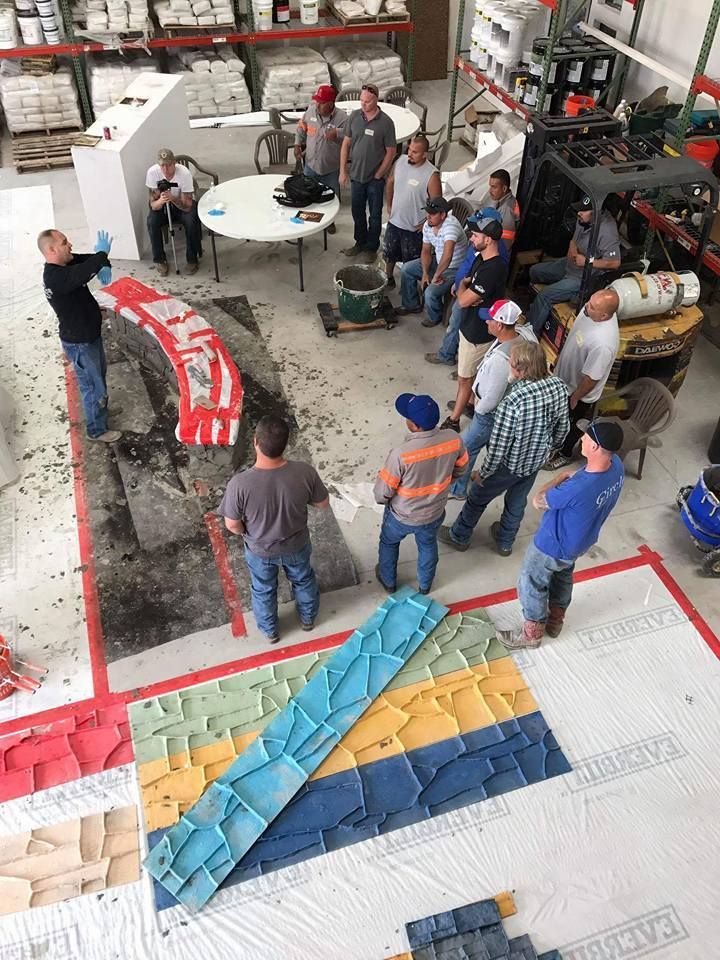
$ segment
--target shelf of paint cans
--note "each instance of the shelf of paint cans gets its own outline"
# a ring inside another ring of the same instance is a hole
[[[50,48],[51,52],[56,52],[55,48],[60,47],[62,36],[62,27],[60,17],[53,0],[15,0],[15,6],[0,7],[0,51],[22,47],[32,53],[38,53],[38,48]]]

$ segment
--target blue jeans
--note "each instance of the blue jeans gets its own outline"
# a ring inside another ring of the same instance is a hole
[[[184,227],[186,240],[186,262],[191,263],[196,262],[202,251],[201,228],[196,202],[193,201],[191,209],[187,211],[181,211],[171,203],[159,210],[150,210],[147,219],[147,226],[151,241],[153,260],[156,263],[166,262],[166,256],[163,235],[163,230],[168,224],[167,210],[169,208],[173,224],[181,223]]]
[[[462,511],[451,528],[451,538],[460,543],[466,543],[470,538],[474,529],[488,504],[497,497],[504,493],[504,507],[500,522],[500,530],[496,538],[498,545],[507,548],[512,547],[523,518],[528,495],[537,475],[538,470],[525,477],[519,477],[502,466],[480,484],[476,482],[472,484],[466,501]]]
[[[265,558],[252,553],[246,545],[244,552],[251,579],[252,608],[259,629],[267,636],[277,635],[278,627],[277,585],[279,571],[281,567],[292,587],[297,610],[302,623],[313,623],[319,611],[319,590],[315,574],[310,562],[312,548],[310,543],[297,552]]]
[[[530,269],[530,282],[549,284],[543,290],[538,293],[527,315],[527,321],[532,327],[535,333],[539,337],[551,310],[553,304],[559,303],[571,300],[580,292],[582,283],[582,276],[566,276],[568,261],[564,258],[559,260],[533,265]]]
[[[570,604],[572,596],[574,562],[554,559],[541,551],[531,542],[526,552],[518,583],[518,595],[525,620],[540,622],[546,622],[549,607],[560,607],[564,612]]]
[[[379,180],[374,178],[365,184],[357,181],[351,181],[351,211],[354,223],[354,240],[357,245],[372,252],[379,250],[385,187],[385,179]]]
[[[339,170],[323,174],[318,174],[306,163],[304,166],[304,174],[309,177],[322,182],[333,189],[337,197],[340,198]]]
[[[421,306],[418,294],[418,283],[422,279],[423,271],[421,260],[417,259],[404,264],[401,270],[401,299],[403,307],[407,309],[417,309]],[[429,283],[425,290],[425,310],[433,324],[442,323],[444,298],[452,286],[452,278],[445,275],[441,283]],[[432,277],[437,268],[437,261],[433,255],[428,273]]]
[[[483,414],[475,413],[468,427],[462,432],[461,437],[469,457],[469,461],[463,474],[455,480],[451,486],[450,491],[454,496],[465,496],[470,475],[476,459],[482,448],[486,446],[491,436],[494,422],[494,411]]]
[[[85,415],[87,435],[92,438],[97,438],[108,430],[106,372],[106,361],[102,339],[100,336],[94,341],[87,343],[72,343],[61,341],[63,349],[68,359],[72,363],[80,391]]]
[[[455,300],[450,314],[449,321],[443,340],[437,354],[439,358],[448,362],[452,361],[456,361],[458,352],[459,342],[459,331],[464,315],[464,308],[460,306],[459,302]]]
[[[406,536],[414,535],[418,551],[417,568],[418,587],[422,590],[429,590],[433,581],[438,561],[437,530],[441,526],[444,514],[432,522],[422,525],[412,525],[406,524],[397,519],[387,506],[384,512],[379,544],[379,564],[380,578],[386,586],[395,588],[396,582],[399,545]]]

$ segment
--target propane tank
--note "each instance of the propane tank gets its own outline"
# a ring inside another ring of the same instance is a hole
[[[666,313],[681,306],[686,307],[692,306],[698,301],[700,294],[700,281],[693,271],[670,272],[660,271],[654,274],[631,273],[608,285],[618,294],[620,302],[617,313],[619,321]]]

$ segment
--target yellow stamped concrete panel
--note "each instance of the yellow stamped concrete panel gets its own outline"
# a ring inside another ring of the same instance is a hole
[[[69,899],[84,894],[101,892],[110,887],[137,881],[140,875],[139,840],[136,806],[130,806],[108,812],[95,814],[75,820],[40,828],[0,839],[0,914],[8,914]]]
[[[538,707],[512,659],[503,657],[388,691],[376,699],[360,720],[339,743],[311,779],[320,778],[535,711]],[[147,831],[171,826],[197,801],[209,784],[224,771],[261,731],[234,737],[232,743],[226,738],[213,744],[138,765]]]

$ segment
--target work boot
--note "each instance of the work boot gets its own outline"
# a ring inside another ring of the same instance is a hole
[[[521,629],[502,631],[497,631],[497,636],[501,643],[507,648],[511,650],[529,648],[537,648],[541,645],[543,636],[545,632],[545,625],[543,622],[525,621]]]
[[[98,442],[109,444],[116,442],[122,437],[122,432],[115,430],[109,430],[96,437],[92,437],[88,436],[88,439]]]
[[[168,265],[167,261],[163,261],[156,264],[156,269],[160,276],[164,277],[168,276]]]
[[[185,273],[188,277],[189,276],[196,274],[198,270],[198,261],[187,261]]]
[[[434,321],[427,317],[420,322],[423,327],[431,328],[437,326],[442,321]]]
[[[498,554],[504,557],[510,556],[512,553],[512,546],[503,546],[498,541],[498,537],[501,529],[501,525],[499,521],[496,521],[491,524],[490,531],[491,534],[495,543]]]
[[[448,415],[441,425],[440,429],[451,429],[460,434],[460,420],[455,420]]]
[[[366,250],[361,253],[359,257],[360,262],[364,263],[369,265],[374,263],[377,259],[377,251]]]
[[[396,289],[396,281],[394,277],[390,275],[387,279],[386,289],[391,290]]]
[[[390,586],[386,584],[382,579],[380,573],[380,565],[376,563],[375,568],[375,574],[376,578],[381,585],[385,590],[388,594],[394,593],[396,589],[396,585]]]
[[[275,644],[279,642],[280,638],[279,634],[280,633],[276,632],[269,635],[265,635],[265,639],[267,640],[269,644]]]
[[[364,248],[356,243],[352,247],[341,250],[343,254],[348,257],[354,257],[364,252]]]
[[[446,360],[442,358],[436,353],[426,353],[423,358],[429,363],[434,364],[449,365],[453,365],[454,361],[450,360]]]
[[[301,622],[301,630],[308,632],[313,630],[315,626],[315,622],[314,621],[310,622]]]
[[[452,547],[459,552],[464,552],[468,550],[470,545],[469,541],[463,543],[454,539],[451,532],[451,528],[447,526],[441,526],[438,530],[438,540]]]
[[[545,627],[545,631],[549,636],[554,638],[558,636],[562,630],[564,623],[565,610],[557,606],[550,605],[549,612]]]
[[[467,403],[462,413],[466,416],[472,419],[474,416],[475,411],[474,409],[474,405]],[[455,407],[455,401],[447,401],[446,408],[452,412]]]
[[[410,308],[401,306],[402,307],[397,308],[396,313],[399,316],[404,316],[418,314],[422,313],[422,306]]]

